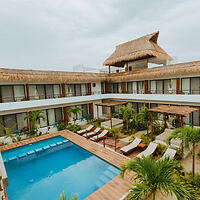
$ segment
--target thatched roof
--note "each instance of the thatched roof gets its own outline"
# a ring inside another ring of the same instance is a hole
[[[130,71],[117,73],[108,74],[98,73],[76,72],[51,71],[29,70],[24,70],[10,69],[0,68],[0,82],[3,83],[66,83],[101,82],[107,81],[116,82],[136,81],[143,80],[163,79],[168,78],[186,77],[195,76],[200,76],[200,61],[191,62],[176,64],[159,67],[144,69]]]
[[[179,115],[180,115],[184,116],[196,111],[200,110],[199,109],[186,106],[178,106],[164,105],[160,105],[160,106],[149,109],[149,111],[154,112],[166,114]]]
[[[116,46],[116,49],[112,55],[106,59],[102,65],[123,67],[126,62],[145,58],[154,57],[163,59],[168,60],[172,60],[172,59],[157,43],[159,32],[155,32],[155,33],[150,34],[128,42]]]
[[[185,77],[196,76],[200,76],[200,61],[197,61],[193,62],[183,63],[170,65],[159,67],[149,68],[144,70],[144,69],[118,73],[114,73],[109,75],[110,79],[112,82],[116,82],[144,80],[161,79],[170,78]]]
[[[106,77],[105,74],[96,73],[78,72],[74,72],[54,71],[50,71],[30,70],[26,70],[10,69],[0,68],[0,82],[5,82],[5,83],[9,82],[16,83],[63,83],[77,82],[75,83],[84,82],[98,82],[105,81]]]

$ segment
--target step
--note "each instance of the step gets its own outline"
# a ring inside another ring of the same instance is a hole
[[[100,176],[99,180],[105,184],[111,180],[110,178],[104,175],[103,175],[101,176]]]
[[[95,184],[97,188],[101,188],[105,183],[101,182],[103,181],[98,180]]]
[[[118,175],[120,174],[120,170],[112,166],[110,166],[106,169],[110,171],[117,176]]]
[[[112,179],[117,176],[116,175],[116,174],[109,170],[106,170],[103,174],[109,178]]]

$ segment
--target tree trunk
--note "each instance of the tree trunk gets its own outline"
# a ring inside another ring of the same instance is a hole
[[[192,156],[193,159],[192,164],[192,175],[194,178],[195,172],[195,143],[193,143]]]
[[[153,191],[152,196],[152,200],[155,200],[155,191]]]
[[[184,142],[182,138],[181,147],[181,151],[183,155],[184,152]]]
[[[127,133],[128,131],[128,123],[129,121],[127,119],[126,125]]]

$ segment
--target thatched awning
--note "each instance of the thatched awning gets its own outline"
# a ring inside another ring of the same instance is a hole
[[[136,70],[125,72],[115,73],[109,74],[110,80],[113,82],[134,81],[141,80],[146,80],[166,78],[188,77],[193,76],[200,76],[200,61],[193,61],[195,62],[191,62],[175,64],[160,67],[156,67],[147,69]]]
[[[75,82],[77,83],[88,82],[86,83],[93,82],[98,82],[105,81],[106,79],[106,75],[101,73],[78,72],[73,72],[55,71],[51,71],[31,70],[26,70],[12,69],[0,68],[0,78],[1,82],[23,83],[67,83],[67,82],[71,83]]]
[[[145,58],[153,57],[160,58],[165,60],[169,60],[171,61],[172,59],[157,43],[159,32],[155,32],[155,33],[150,34],[139,38],[116,46],[116,50],[114,52],[111,56],[107,58],[103,64],[105,66],[113,66],[124,67],[125,62],[133,61]]]
[[[114,101],[111,102],[99,103],[94,104],[97,106],[111,107],[114,106],[127,104],[128,102]]]
[[[184,116],[196,111],[200,110],[199,109],[191,107],[185,106],[176,106],[164,105],[160,105],[160,106],[149,109],[150,112],[162,113],[164,114],[179,115]]]

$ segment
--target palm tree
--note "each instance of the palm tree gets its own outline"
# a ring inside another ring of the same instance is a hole
[[[122,115],[123,121],[124,121],[126,125],[126,129],[128,132],[129,128],[129,120],[134,117],[135,113],[135,111],[131,104],[129,104],[126,106],[124,105],[120,106],[119,110],[119,114]]]
[[[114,138],[115,144],[115,152],[117,148],[117,140],[119,137],[119,130],[118,129],[114,129],[114,128],[110,130],[110,135]]]
[[[180,128],[174,129],[174,130],[169,138],[168,138],[169,140],[173,138],[178,138],[182,140],[182,153],[183,151],[184,146],[189,149],[190,143],[192,146],[192,152],[191,150],[192,156],[192,174],[194,178],[195,170],[195,147],[198,142],[200,142],[200,129],[195,128],[186,126],[182,127],[184,128]]]
[[[74,124],[74,126],[77,119],[77,114],[81,114],[82,110],[82,108],[78,106],[74,107],[72,107],[68,108],[68,114],[71,115],[73,114],[73,118]]]
[[[131,160],[121,166],[121,173],[122,177],[127,170],[135,172],[133,177],[135,180],[135,187],[131,188],[130,195],[128,199],[131,200],[139,200],[144,197],[148,197],[152,193],[152,199],[155,200],[155,196],[158,191],[166,193],[168,195],[174,193],[178,200],[183,199],[194,200],[198,199],[196,196],[196,192],[194,188],[190,185],[183,182],[180,179],[176,178],[179,173],[181,168],[179,163],[166,157],[165,159],[160,160],[156,161],[151,158],[153,157],[144,157],[143,159],[137,160]]]
[[[196,129],[198,128],[195,128],[189,127],[189,129],[185,134],[184,142],[185,146],[185,147],[189,149],[189,146],[191,143],[192,147],[192,152],[191,150],[192,158],[192,175],[194,178],[195,172],[195,147],[198,142],[200,142],[200,128]]]
[[[39,122],[39,121],[41,118],[44,122],[45,120],[45,118],[44,111],[40,110],[36,111],[34,111],[29,113],[29,114],[25,116],[24,120],[25,120],[29,119],[31,122],[31,130],[34,131],[35,131],[35,128],[37,133],[37,129]]]
[[[150,124],[151,120],[151,116],[150,112],[149,112],[147,107],[143,106],[145,107],[142,107],[141,112],[142,113],[140,113],[143,119],[146,124],[147,128],[147,133],[148,135],[148,131]]]

